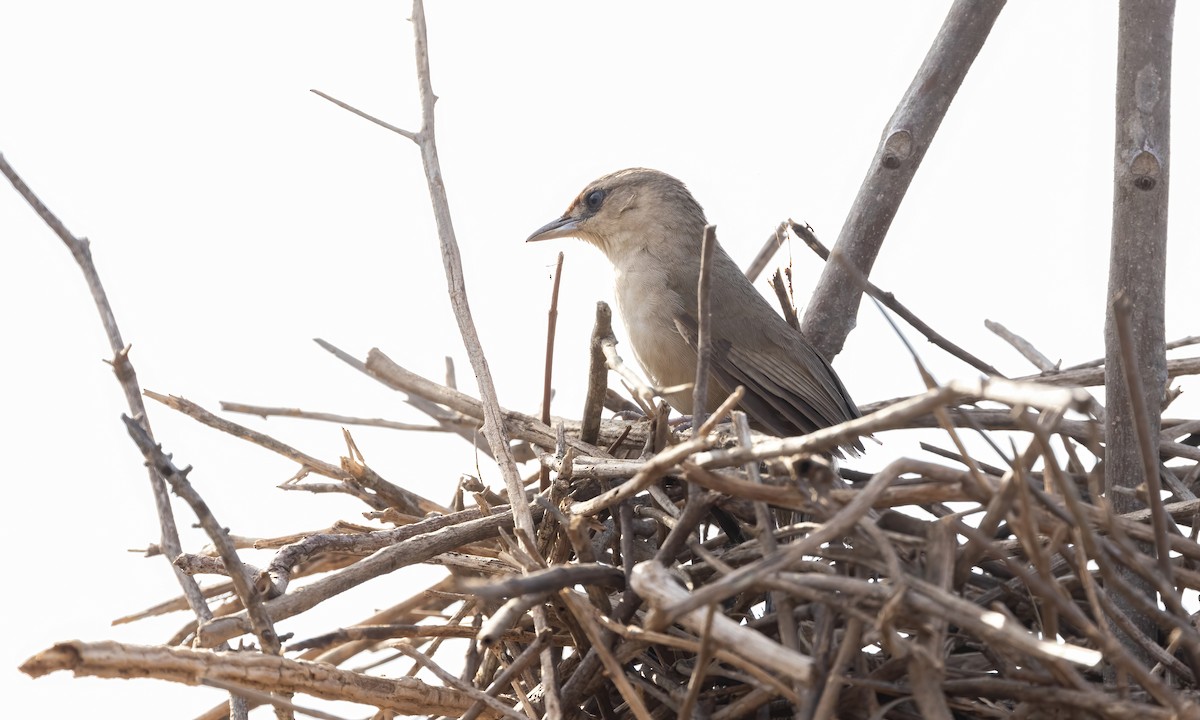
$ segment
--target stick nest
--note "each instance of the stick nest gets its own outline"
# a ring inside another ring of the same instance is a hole
[[[363,703],[391,716],[664,718],[687,717],[939,718],[1046,717],[1153,718],[1197,717],[1194,689],[1200,638],[1181,594],[1200,585],[1200,545],[1186,529],[1197,510],[1196,422],[1166,421],[1158,452],[1166,502],[1118,515],[1101,495],[1101,425],[1087,418],[1094,401],[1080,386],[1101,375],[1102,369],[1047,372],[1030,380],[955,383],[873,408],[863,419],[796,439],[751,436],[739,413],[718,412],[696,431],[674,426],[661,406],[648,419],[625,412],[599,422],[540,421],[510,410],[503,413],[515,457],[533,465],[526,496],[537,534],[518,530],[506,496],[465,475],[447,507],[390,482],[366,465],[353,447],[339,465],[326,464],[178,398],[147,394],[197,419],[297,459],[304,470],[287,488],[348,493],[363,500],[371,527],[342,522],[325,531],[257,541],[234,537],[233,546],[278,549],[269,567],[230,570],[230,550],[181,555],[174,563],[186,573],[234,576],[204,593],[219,602],[214,619],[189,623],[161,647],[79,642],[60,644],[30,659],[22,669],[34,676],[61,669],[106,677],[153,677],[231,689],[252,702],[303,708],[293,693]],[[443,566],[449,575],[389,608],[352,617],[317,638],[277,637],[273,624],[308,611],[352,587],[417,563]],[[408,372],[376,350],[362,363],[326,344],[326,348],[407,397],[443,430],[473,437],[484,414],[479,400]],[[828,459],[849,438],[895,429],[940,426],[956,451],[939,450],[946,464],[899,458],[874,473]],[[135,439],[178,494],[193,493],[182,471],[130,422]],[[990,438],[1007,431],[1003,469],[965,456],[964,436]],[[245,634],[254,636],[247,652],[215,652]],[[126,620],[188,607],[180,598]],[[1172,374],[1196,371],[1191,360],[1172,362]],[[237,406],[231,409],[265,415],[284,411]],[[609,407],[629,407],[609,391]],[[203,717],[224,717],[223,705]]]

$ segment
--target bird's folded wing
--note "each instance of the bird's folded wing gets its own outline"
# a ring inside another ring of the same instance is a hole
[[[779,436],[803,434],[848,420],[858,415],[829,365],[812,349],[800,343],[786,356],[763,352],[752,352],[738,345],[717,338],[710,346],[710,371],[714,379],[729,393],[740,384],[746,389],[742,404],[749,417],[765,430]],[[676,318],[676,329],[694,350],[697,346],[697,329],[694,317],[682,312]]]

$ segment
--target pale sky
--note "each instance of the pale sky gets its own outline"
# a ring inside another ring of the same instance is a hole
[[[307,92],[314,87],[410,130],[419,123],[408,3],[49,3],[7,3],[0,54],[0,151],[76,235],[87,236],[144,388],[186,397],[214,411],[225,400],[420,422],[396,395],[330,357],[310,340],[320,336],[359,356],[377,345],[402,365],[439,381],[451,355],[464,390],[474,383],[450,308],[418,150],[410,143]],[[527,234],[558,216],[587,181],[625,166],[653,166],[687,181],[729,252],[744,265],[783,218],[807,221],[832,245],[889,117],[939,28],[949,2],[880,2],[731,5],[727,3],[432,3],[427,7],[441,158],[475,318],[504,406],[532,412],[540,402],[545,324],[555,255],[566,252],[557,346],[554,413],[578,418],[586,382],[586,349],[596,300],[611,300],[610,269],[602,255],[576,240],[524,245]],[[1014,1],[1005,9],[942,126],[892,227],[872,278],[936,329],[1013,376],[1034,369],[982,326],[985,319],[1000,321],[1067,365],[1101,356],[1110,233],[1116,2]],[[194,717],[224,698],[223,692],[148,681],[74,679],[63,673],[32,681],[14,667],[60,639],[161,643],[186,621],[185,615],[113,628],[110,621],[179,594],[164,561],[126,552],[159,540],[146,474],[119,420],[125,402],[103,359],[110,354],[81,275],[63,246],[5,182],[0,189],[0,276],[6,385],[3,435],[13,469],[3,525],[10,563],[0,674],[12,716]],[[357,501],[276,490],[295,466],[149,402],[154,431],[225,524],[241,535],[269,536],[362,519]],[[1200,5],[1180,2],[1175,25],[1167,337],[1198,334],[1195,269],[1200,266]],[[475,453],[460,439],[353,429],[368,464],[393,481],[446,503],[460,473],[475,473]],[[860,404],[916,392],[922,387],[903,348],[872,307],[866,305],[836,367]],[[280,625],[305,637],[388,606],[428,577],[399,573],[336,600],[324,623],[303,616]],[[332,463],[345,451],[338,425],[230,416]],[[916,447],[912,434],[893,433],[854,466],[869,471]],[[938,378],[973,377],[974,371],[908,332]],[[812,287],[820,262],[799,244],[790,248],[800,288]],[[1196,379],[1183,378],[1184,395],[1167,415],[1200,417]],[[196,551],[207,542],[179,503],[184,547]],[[499,474],[484,464],[484,480],[499,490]],[[335,709],[362,718],[363,707]]]

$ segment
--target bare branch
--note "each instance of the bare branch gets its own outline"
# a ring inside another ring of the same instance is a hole
[[[432,713],[456,716],[474,704],[471,697],[457,690],[432,686],[413,678],[385,678],[346,671],[325,664],[268,656],[256,653],[225,653],[177,647],[150,647],[108,642],[89,643],[76,641],[57,645],[27,660],[20,669],[34,678],[59,670],[69,670],[80,676],[111,677],[150,677],[192,685],[202,684],[205,679],[215,679],[266,692],[299,692],[327,699],[361,703],[406,714]]]
[[[955,0],[925,59],[884,131],[882,139],[832,252],[846,258],[847,263],[868,275],[892,221],[917,170],[950,104],[1004,5],[1004,0]],[[855,323],[862,288],[856,283],[845,281],[845,269],[837,262],[827,263],[807,307],[802,326],[804,334],[826,358],[836,357]]]
[[[1135,487],[1145,475],[1140,431],[1155,437],[1160,431],[1160,410],[1167,379],[1165,351],[1165,281],[1170,152],[1170,110],[1174,1],[1137,2],[1124,0],[1119,5],[1113,219],[1105,334],[1105,382],[1107,411],[1104,476],[1107,497],[1117,512],[1126,512],[1143,504],[1134,495],[1119,491]],[[1123,294],[1131,306],[1132,356],[1123,356],[1115,303]],[[1134,371],[1145,394],[1141,409],[1146,419],[1143,427],[1136,421],[1131,384],[1127,380]],[[1122,603],[1143,634],[1154,632],[1151,619]],[[1153,594],[1152,589],[1126,571],[1121,572],[1132,582],[1140,584],[1142,592]],[[1147,655],[1122,633],[1126,646],[1145,660]]]
[[[113,311],[93,261],[88,239],[75,237],[34,193],[0,153],[0,170],[35,211],[65,244],[82,271],[100,316],[113,355],[112,368],[125,396],[130,412],[152,440],[153,434],[142,398],[140,385],[133,365],[129,358],[130,348],[123,340]],[[147,469],[160,527],[160,542],[168,562],[182,552],[171,504],[164,478],[149,464]],[[211,612],[198,585],[191,577],[179,571],[172,564],[172,570],[192,610],[201,622],[212,618]]]

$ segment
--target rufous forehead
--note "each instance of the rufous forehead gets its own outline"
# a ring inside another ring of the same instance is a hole
[[[576,208],[585,206],[585,202],[584,198],[590,193],[600,188],[596,185],[589,185],[574,198],[563,215],[570,215]]]

